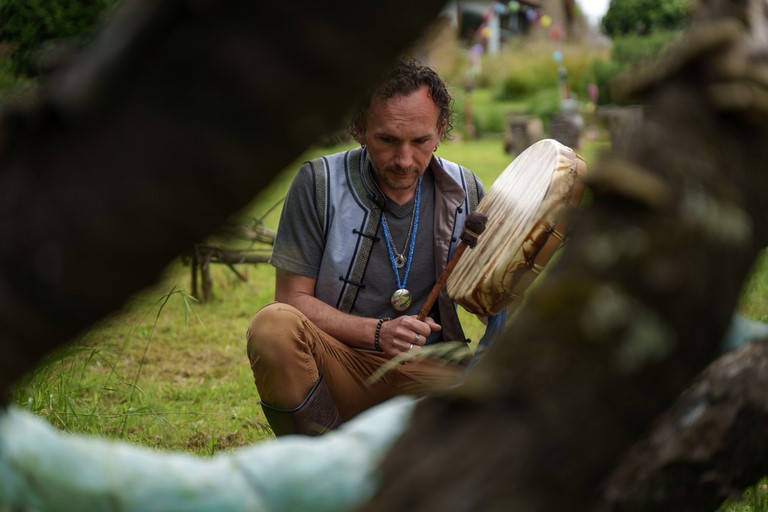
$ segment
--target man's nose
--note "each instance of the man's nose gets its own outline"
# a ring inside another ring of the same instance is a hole
[[[408,144],[404,144],[399,147],[396,156],[396,161],[397,165],[403,168],[407,168],[413,165],[413,150]]]

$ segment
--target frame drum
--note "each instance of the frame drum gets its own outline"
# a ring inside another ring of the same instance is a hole
[[[532,145],[515,158],[496,180],[476,208],[488,217],[485,231],[478,239],[476,246],[464,252],[446,283],[446,291],[451,299],[469,311],[480,316],[488,316],[496,314],[506,307],[512,308],[519,304],[518,300],[535,279],[563,241],[567,227],[567,211],[578,206],[583,195],[586,164],[572,149],[553,139],[544,139]]]

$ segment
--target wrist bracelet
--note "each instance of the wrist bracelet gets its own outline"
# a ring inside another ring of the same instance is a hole
[[[384,322],[393,319],[390,317],[386,317],[379,319],[376,327],[374,339],[374,348],[379,352],[384,352],[380,344],[380,335],[381,327]]]

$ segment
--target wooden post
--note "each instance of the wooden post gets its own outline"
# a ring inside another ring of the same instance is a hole
[[[200,297],[198,293],[198,280],[197,275],[199,267],[199,261],[197,251],[197,246],[195,246],[192,251],[191,266],[191,293],[193,297],[199,301]]]
[[[200,267],[201,271],[202,289],[202,297],[201,302],[205,303],[209,302],[212,298],[212,281],[210,271],[210,254],[206,254],[201,263]]]

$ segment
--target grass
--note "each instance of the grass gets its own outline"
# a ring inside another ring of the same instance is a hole
[[[763,256],[757,261],[755,266],[749,279],[745,284],[742,298],[739,309],[748,317],[768,323],[768,251],[764,251]]]
[[[96,326],[74,344],[63,349],[24,382],[17,393],[18,401],[63,429],[122,439],[153,447],[206,454],[251,443],[270,434],[255,403],[255,395],[242,341],[247,319],[256,306],[241,306],[220,300],[204,307],[192,306],[192,299],[178,287],[187,286],[188,278],[183,268],[174,265],[169,271],[165,282],[133,299],[122,312]],[[219,276],[220,290],[226,290],[227,275]]]
[[[730,500],[725,503],[718,512],[761,512],[768,511],[768,478],[762,480],[754,486],[746,490],[742,498],[738,500]]]

